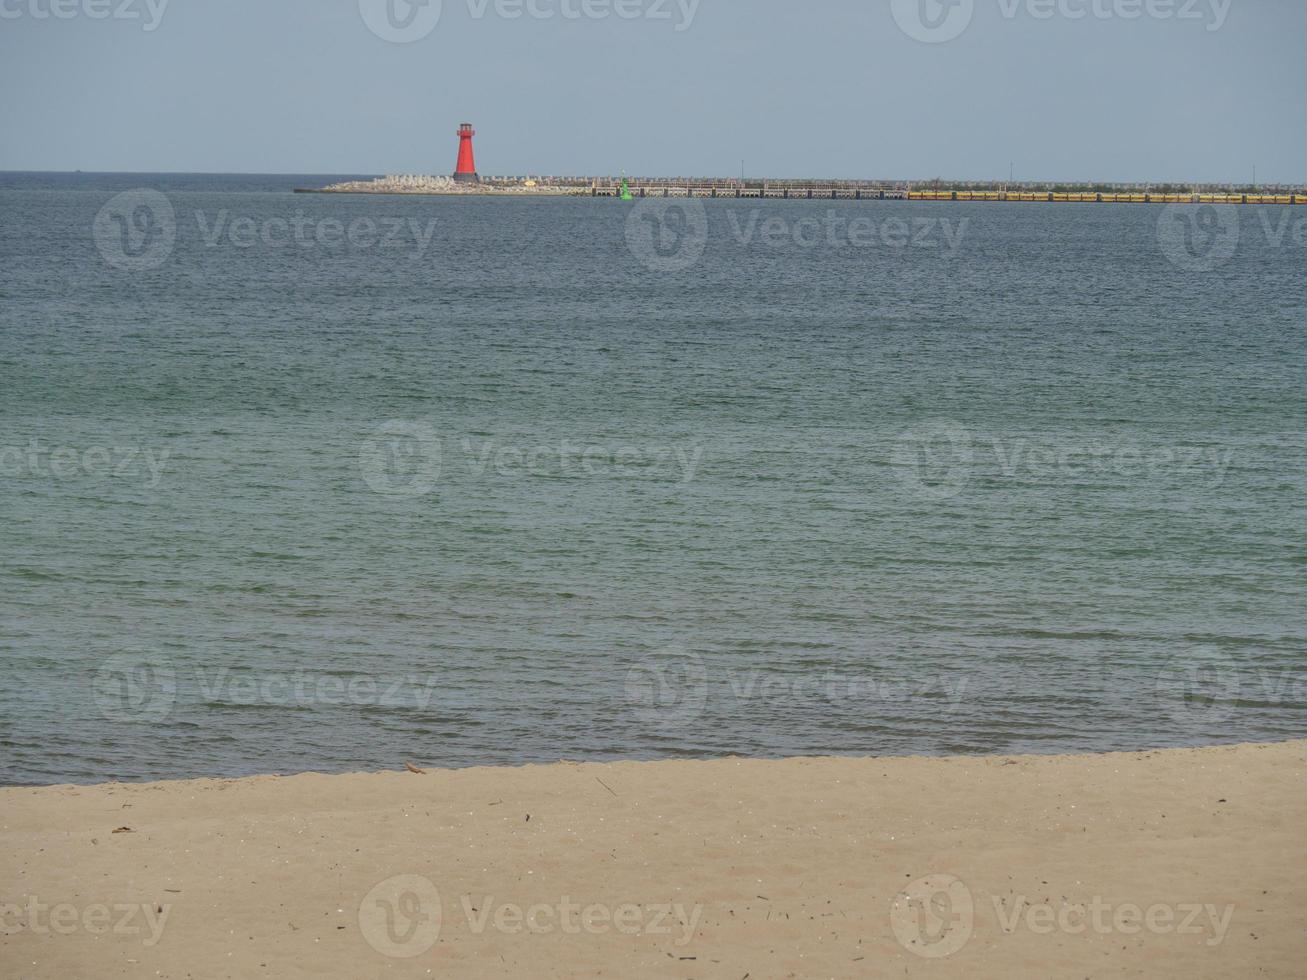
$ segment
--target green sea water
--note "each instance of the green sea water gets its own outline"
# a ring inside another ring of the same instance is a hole
[[[1307,735],[1307,292],[1307,208],[1167,209],[1152,206],[346,197],[290,194],[328,178],[8,175],[0,179],[0,782],[43,783],[283,772],[673,757],[1068,752],[1295,738]]]

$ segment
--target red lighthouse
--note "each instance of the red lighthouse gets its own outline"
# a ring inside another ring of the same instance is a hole
[[[473,139],[475,132],[470,123],[464,123],[459,126],[458,134],[460,142],[456,169],[453,179],[457,182],[478,183],[479,179],[476,169],[473,147]]]

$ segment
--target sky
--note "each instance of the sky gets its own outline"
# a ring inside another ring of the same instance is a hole
[[[0,0],[0,170],[347,174],[452,173],[460,121],[473,122],[481,174],[615,174],[801,177],[992,179],[1139,181],[1251,181],[1307,183],[1307,4],[1300,0],[418,0],[109,0]]]

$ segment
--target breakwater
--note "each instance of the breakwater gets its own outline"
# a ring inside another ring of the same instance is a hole
[[[962,183],[950,186],[937,182],[838,180],[768,180],[678,177],[674,178],[625,178],[625,184],[635,198],[819,199],[992,202],[1307,205],[1307,186],[1240,187],[1236,185],[1098,184]],[[303,193],[568,196],[621,197],[624,178],[605,177],[485,176],[477,183],[458,183],[448,177],[401,175],[332,185],[322,189],[299,189]]]
[[[947,188],[916,189],[850,186],[839,184],[809,184],[802,182],[786,182],[775,185],[733,186],[684,184],[629,185],[632,196],[640,197],[892,200],[1006,202],[1099,203],[1272,204],[1286,205],[1307,204],[1307,191],[1291,193],[1110,191],[1069,191],[1012,189],[982,190]],[[589,191],[593,197],[618,197],[622,193],[619,185],[594,185]]]
[[[392,175],[368,181],[353,181],[335,184],[324,188],[296,188],[297,193],[386,194],[475,196],[496,195],[541,196],[579,196],[588,193],[588,187],[557,184],[545,184],[526,178],[518,180],[486,180],[478,182],[459,182],[450,177],[418,175]]]

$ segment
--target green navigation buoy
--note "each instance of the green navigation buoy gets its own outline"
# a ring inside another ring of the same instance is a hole
[[[624,201],[630,201],[634,200],[634,196],[631,191],[628,183],[625,177],[622,178],[621,191],[620,199]]]

